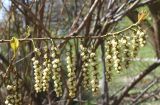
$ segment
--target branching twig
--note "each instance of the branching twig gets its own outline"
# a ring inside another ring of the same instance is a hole
[[[113,105],[119,105],[120,103],[130,90],[141,80],[147,75],[154,70],[160,65],[160,63],[153,63],[153,64],[149,66],[146,70],[142,71],[138,76],[137,74],[137,78],[136,76],[131,83],[122,90],[122,92],[115,100],[112,104]]]
[[[48,37],[44,38],[26,38],[18,39],[20,42],[25,41],[40,40],[52,40],[50,39],[57,40],[62,40],[77,39],[85,38],[98,39],[102,39],[109,36],[115,35],[119,35],[119,34],[128,30],[132,28],[137,26],[139,23],[138,21],[137,23],[133,24],[126,28],[122,30],[116,32],[110,33],[104,34],[106,35],[96,36],[85,36],[81,35],[77,36],[71,36],[73,35],[69,36],[63,37],[58,37],[46,38]],[[1,41],[0,39],[0,43],[9,43],[10,41],[11,40],[6,40],[2,39]]]
[[[132,104],[135,105],[140,98],[151,88],[154,84],[158,82],[158,79],[156,79],[150,83],[141,93],[141,94],[138,95],[135,99]]]
[[[160,92],[160,90],[156,90],[156,91],[149,93],[147,97],[143,98],[143,99],[138,101],[137,103],[136,101],[136,105],[138,105],[143,102],[151,98],[151,97],[155,97],[156,99],[160,99],[155,95],[158,95]]]

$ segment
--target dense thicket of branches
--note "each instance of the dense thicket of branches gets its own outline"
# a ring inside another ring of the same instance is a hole
[[[160,0],[10,0],[10,5],[9,9],[4,6],[2,0],[2,8],[6,11],[6,15],[1,23],[0,30],[0,39],[6,40],[10,40],[14,36],[22,39],[26,37],[27,27],[30,26],[30,34],[28,38],[46,38],[69,36],[82,36],[86,37],[95,36],[100,36],[115,31],[118,23],[122,19],[126,16],[134,23],[138,21],[138,15],[139,11],[136,9],[145,6],[150,14],[153,21],[146,20],[140,23],[140,27],[144,30],[146,30],[149,36],[149,41],[151,41],[155,49],[156,56],[159,60],[160,56],[160,26],[159,22],[160,20],[159,16]],[[22,79],[23,105],[51,105],[62,104],[72,105],[77,103],[84,104],[83,100],[87,98],[86,94],[85,94],[81,85],[82,83],[81,64],[77,60],[76,70],[77,80],[78,82],[76,88],[76,98],[72,99],[68,99],[68,94],[67,89],[64,89],[63,97],[59,98],[56,97],[55,92],[51,89],[46,93],[36,93],[33,86],[34,83],[33,78],[33,68],[31,62],[31,58],[34,56],[33,51],[33,47],[31,41],[26,41],[28,42],[21,43],[18,54],[14,63],[20,78]],[[116,94],[111,97],[108,93],[109,88],[108,85],[108,80],[107,82],[104,75],[103,78],[103,86],[102,94],[98,95],[98,101],[94,102],[97,104],[109,105],[110,104],[115,105],[119,105],[123,100],[125,96],[128,96],[128,92],[141,80],[147,75],[158,67],[160,64],[155,62],[143,71],[137,75],[133,81],[132,81],[120,91],[120,94]],[[11,62],[12,52],[9,43],[2,43],[6,41],[1,40],[0,47],[0,89],[0,104],[4,105],[5,98],[7,94],[6,91],[5,84],[6,84],[4,76],[8,67]],[[104,47],[104,40],[99,38],[95,39],[85,38],[84,43],[86,47],[94,46],[95,50],[100,48],[102,53],[102,68],[101,73],[105,74]],[[59,50],[62,50],[68,41],[67,37],[65,40],[61,40],[57,41]],[[42,48],[46,44],[45,41],[40,40],[36,40],[35,44],[37,48]],[[79,50],[77,50],[75,55],[78,60],[81,61],[80,54]],[[79,49],[76,45],[74,49]],[[12,81],[12,77],[8,78]],[[138,101],[139,97],[135,100]],[[95,43],[91,43],[92,40]]]

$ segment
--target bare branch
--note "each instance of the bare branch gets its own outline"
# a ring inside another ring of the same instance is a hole
[[[156,85],[154,84],[158,82],[158,79],[156,79],[150,83],[149,84],[141,93],[141,94],[138,95],[135,99],[132,104],[134,104],[135,105],[140,98],[150,89],[153,85]]]
[[[153,63],[153,64],[149,66],[146,70],[143,71],[133,79],[133,81],[125,87],[122,91],[122,92],[115,100],[112,104],[113,105],[119,105],[120,103],[130,90],[141,80],[147,75],[154,70],[160,65],[160,63]]]

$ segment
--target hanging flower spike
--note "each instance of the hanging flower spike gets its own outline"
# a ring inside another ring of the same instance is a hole
[[[124,65],[126,69],[129,67],[131,56],[130,45],[131,45],[130,41],[130,37],[128,36],[124,36],[123,39],[124,52],[123,55],[125,60],[124,61]]]
[[[107,81],[111,81],[112,71],[112,51],[111,50],[112,46],[110,41],[107,41],[105,47],[106,51],[105,56],[106,56],[105,60],[106,64],[106,77]]]
[[[145,44],[146,43],[145,39],[146,41],[146,36],[144,32],[138,27],[138,29],[134,29],[134,33],[132,33],[131,42],[131,57],[132,59],[136,57],[138,53],[138,50],[141,48],[139,47],[143,47]]]
[[[73,50],[70,50],[70,53],[68,50],[66,54],[67,55],[66,60],[67,64],[67,68],[68,74],[67,73],[68,77],[68,82],[67,80],[69,94],[70,98],[74,98],[75,97],[76,87],[76,79],[75,75],[76,77],[75,70],[75,69],[73,61],[73,56],[71,55],[73,55],[71,51]]]
[[[32,58],[33,66],[34,70],[34,74],[35,84],[34,86],[37,93],[40,92],[41,92],[42,88],[42,68],[38,60],[39,56],[40,58],[41,52],[38,50],[40,49],[35,48],[35,57]]]
[[[42,84],[43,86],[43,91],[47,91],[49,88],[49,84],[51,72],[51,64],[50,60],[48,56],[48,50],[46,46],[44,49],[45,50],[44,55],[44,59],[43,65],[44,67],[42,80],[43,79],[42,81],[44,83]]]
[[[140,44],[140,47],[143,47],[145,45],[146,41],[146,36],[145,32],[143,32],[139,27],[137,31],[137,32],[139,44]]]
[[[5,104],[8,105],[22,105],[22,96],[20,92],[19,93],[20,87],[20,81],[18,81],[18,83],[13,82],[13,84],[11,85],[7,85],[7,90],[8,94],[6,98]]]
[[[126,55],[128,52],[128,50],[126,50],[126,44],[128,43],[126,39],[125,37],[124,39],[123,35],[119,41],[120,46],[119,46],[121,51],[120,52],[120,56],[119,54],[120,58],[120,62],[121,68],[125,69],[126,67],[126,62],[125,64],[126,60]]]
[[[52,62],[52,67],[53,71],[52,69],[53,75],[52,79],[54,80],[54,87],[57,97],[63,96],[62,95],[62,85],[60,72],[61,66],[59,55],[58,49],[53,45],[51,47],[51,56],[54,60]]]
[[[89,73],[89,57],[88,53],[89,55],[89,50],[82,45],[80,45],[81,53],[82,60],[83,64],[82,65],[83,79],[83,85],[86,90],[88,90],[90,86],[90,82]]]
[[[90,52],[90,57],[91,69],[92,73],[91,71],[92,79],[91,83],[93,95],[96,96],[98,94],[99,88],[99,78],[98,80],[99,73],[97,67],[98,64],[96,60],[96,53],[92,50],[91,54]]]
[[[118,54],[117,55],[117,59],[119,59],[118,66],[118,72],[122,71],[125,67],[124,66],[123,64],[125,60],[123,56],[124,51],[123,46],[123,44],[126,44],[126,39],[125,41],[123,37],[118,38],[121,40],[118,40],[117,38],[117,44],[118,42],[117,48]]]
[[[120,69],[121,71],[120,60],[118,56],[119,54],[118,41],[113,35],[113,39],[111,40],[112,50],[113,53],[112,54],[113,66],[115,70],[119,73]]]
[[[134,31],[131,35],[132,35],[131,38],[131,57],[132,59],[136,57],[140,46],[139,47],[138,36]]]

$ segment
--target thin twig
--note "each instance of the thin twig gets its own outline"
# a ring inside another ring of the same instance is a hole
[[[158,79],[156,79],[150,83],[141,93],[141,94],[138,95],[135,99],[132,104],[134,105],[137,104],[137,101],[150,89],[154,84],[158,82]]]
[[[140,83],[138,82],[144,78],[144,77],[157,68],[160,64],[160,63],[155,63],[157,62],[154,63],[147,68],[147,69],[143,71],[133,79],[134,80],[123,89],[121,94],[116,98],[112,104],[113,105],[119,105],[123,99],[134,86],[138,83]]]
[[[128,30],[132,28],[137,26],[139,23],[138,22],[134,24],[133,24],[130,26],[120,31],[115,32],[111,33],[108,33],[104,35],[98,36],[81,36],[83,35],[79,36],[70,36],[62,37],[58,37],[46,38],[48,37],[44,38],[26,38],[18,39],[20,42],[25,41],[30,41],[35,40],[33,41],[40,40],[52,40],[50,39],[55,40],[62,40],[77,39],[85,38],[98,39],[102,39],[108,36],[119,35],[119,34]],[[1,41],[0,39],[0,43],[8,43],[12,40],[8,40],[2,39]]]

